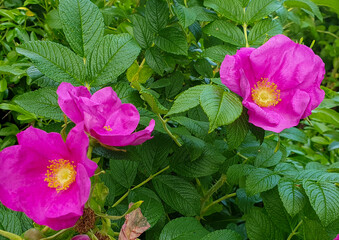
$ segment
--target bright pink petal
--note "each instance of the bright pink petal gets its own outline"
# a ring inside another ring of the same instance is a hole
[[[144,142],[152,138],[151,134],[153,130],[155,125],[155,121],[152,119],[150,122],[149,126],[142,130],[141,131],[126,135],[118,135],[110,134],[112,135],[105,134],[101,134],[93,129],[91,129],[90,133],[93,137],[97,139],[102,143],[111,146],[118,146],[137,145],[141,144]]]
[[[90,239],[88,235],[76,235],[78,236],[74,236],[71,240],[90,240]]]
[[[99,90],[93,94],[90,100],[93,102],[98,104],[98,106],[97,110],[100,114],[109,115],[116,110],[116,109],[120,107],[121,103],[121,101],[117,95],[113,90],[111,87],[106,87],[104,88]]]
[[[68,117],[75,123],[79,123],[79,122],[83,121],[83,110],[81,104],[80,105],[79,100],[82,96],[82,98],[89,98],[92,96],[91,95],[87,88],[83,86],[77,87],[75,87],[69,83],[62,82],[59,86],[57,90],[58,98],[58,103],[61,109],[65,114]]]

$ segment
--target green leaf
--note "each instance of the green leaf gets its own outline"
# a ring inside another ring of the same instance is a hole
[[[282,240],[286,239],[281,232],[281,231],[274,226],[270,218],[264,213],[262,209],[258,208],[253,208],[248,215],[245,216],[246,224],[246,228],[247,234],[249,239],[254,240],[262,240],[267,239]]]
[[[116,35],[106,35],[103,39],[100,44],[96,46],[94,50],[89,54],[88,59],[88,71],[91,78],[91,86],[101,86],[107,83],[111,82],[115,82],[117,77],[125,71],[132,64],[139,54],[140,48],[135,42],[129,34],[120,34]]]
[[[152,228],[157,222],[158,222],[161,217],[165,215],[165,212],[162,204],[160,199],[158,197],[152,190],[145,188],[140,188],[130,192],[128,196],[128,201],[130,202],[134,202],[143,201],[142,205],[140,206],[143,216],[147,217],[147,222],[149,222]]]
[[[168,111],[168,109],[161,104],[156,97],[152,92],[152,90],[149,90],[141,86],[141,88],[140,93],[144,100],[149,104],[152,109],[153,112],[155,113],[166,114]]]
[[[274,11],[281,7],[281,3],[276,0],[254,0],[250,1],[248,6],[247,6],[245,15],[246,21],[247,23],[251,23],[261,19],[267,16]]]
[[[160,236],[159,240],[198,240],[200,239],[209,233],[199,222],[199,221],[194,218],[190,217],[180,217],[182,218],[177,218],[169,222],[163,229]]]
[[[92,50],[95,45],[103,38],[104,34],[104,22],[103,17],[97,6],[89,0],[61,0],[59,6],[59,13],[60,19],[62,23],[64,32],[67,40],[74,51],[81,56],[86,57]]]
[[[197,72],[203,77],[208,78],[212,78],[213,76],[213,70],[211,66],[211,63],[205,59],[199,59],[194,63],[194,67]]]
[[[115,203],[114,202],[116,191],[116,185],[114,180],[112,176],[112,172],[110,170],[106,170],[105,173],[100,175],[100,178],[102,181],[107,187],[109,191],[106,200],[105,205],[110,206],[111,206]]]
[[[318,181],[320,182],[308,181],[304,181],[303,186],[307,195],[309,198],[311,205],[319,217],[324,226],[328,225],[335,220],[338,219],[339,213],[339,190],[334,184],[326,182]]]
[[[25,110],[38,116],[43,117],[49,118],[61,121],[63,120],[63,113],[60,108],[57,101],[58,97],[54,89],[46,88],[41,88],[35,91],[28,92],[18,96],[13,101]]]
[[[44,74],[48,77],[57,82],[68,82],[76,86],[82,85],[85,81],[86,71],[83,59],[75,54],[69,49],[57,43],[46,41],[33,41],[20,46],[21,47],[16,48],[17,52],[31,59],[40,72]]]
[[[253,195],[259,193],[269,190],[275,187],[278,183],[281,177],[274,172],[268,169],[262,168],[258,168],[251,171],[246,180],[246,190],[249,195]]]
[[[291,227],[292,220],[291,218],[285,209],[279,195],[277,188],[275,188],[268,191],[261,193],[261,195],[264,205],[265,209],[267,212],[270,218],[277,228],[283,231],[284,232],[289,232],[292,230]]]
[[[304,206],[306,202],[306,198],[302,191],[301,186],[292,180],[286,179],[281,179],[278,185],[279,194],[284,206],[287,211],[292,217],[294,216],[301,211]]]
[[[267,40],[271,37],[280,34],[282,34],[283,30],[283,28],[281,24],[278,20],[268,18],[270,19],[265,19],[260,21],[254,25],[250,32],[248,39],[250,45],[260,45],[264,43],[267,38]]]
[[[325,229],[318,220],[313,220],[306,218],[304,218],[301,227],[298,232],[300,232],[302,235],[304,240],[322,240],[326,239],[331,240],[334,238],[332,237],[331,239]]]
[[[19,76],[25,74],[25,71],[17,67],[8,65],[0,65],[0,73],[3,74],[11,74],[17,76]]]
[[[242,111],[242,105],[240,100],[233,93],[227,92],[218,86],[208,85],[203,91],[200,96],[200,103],[204,111],[207,115],[209,119],[210,123],[209,133],[213,131],[217,127],[229,124],[233,122],[241,115]]]
[[[140,83],[144,84],[152,75],[153,74],[153,70],[147,65],[140,65],[135,61],[126,72],[126,76],[128,81],[131,82],[132,86],[136,86],[133,84],[137,84],[138,85]]]
[[[259,152],[255,159],[254,164],[257,167],[271,167],[276,165],[280,162],[284,161],[287,155],[287,153],[285,148],[281,143],[278,150],[276,151],[275,149],[278,143],[278,142],[271,140],[265,140],[259,149]]]
[[[167,27],[167,28],[160,30],[159,34],[155,40],[155,44],[161,49],[167,52],[180,55],[186,55],[187,57],[188,51],[188,46],[186,38],[184,32],[177,28],[173,27]]]
[[[138,163],[133,161],[125,160],[110,160],[111,175],[114,180],[118,182],[123,186],[127,188],[129,188],[133,183],[136,176],[137,172]]]
[[[284,3],[284,4],[287,8],[298,7],[305,9],[311,12],[321,21],[323,21],[323,18],[321,13],[318,7],[315,3],[310,0],[286,0]]]
[[[203,32],[207,34],[209,34],[215,37],[220,39],[225,42],[228,43],[238,46],[244,46],[245,42],[244,37],[242,32],[238,27],[231,23],[224,20],[216,20],[205,27],[203,28]]]
[[[153,34],[149,28],[149,26],[146,21],[145,17],[138,15],[133,15],[133,26],[134,24],[133,30],[133,34],[136,40],[142,48],[146,49],[152,45],[154,39],[154,35]]]
[[[186,28],[194,23],[197,15],[193,8],[187,8],[184,6],[180,4],[175,0],[174,1],[174,11],[177,17],[178,17],[179,23],[184,27],[182,28]]]
[[[222,230],[218,230],[210,233],[202,238],[201,240],[241,240],[243,239],[241,235],[238,233],[234,231],[228,229],[224,229]]]
[[[167,64],[159,49],[155,47],[153,47],[146,50],[145,57],[146,63],[157,73],[162,76],[167,66]]]
[[[313,120],[319,121],[319,122],[332,124],[337,127],[339,127],[339,113],[332,109],[318,108],[314,110],[313,109],[311,116],[309,117]]]
[[[188,182],[183,179],[176,176],[168,175],[162,175],[158,176],[152,180],[154,187],[161,198],[164,202],[177,211],[183,215],[188,216],[192,216],[199,215],[200,211],[200,196],[195,188]]]
[[[168,6],[166,2],[162,0],[148,0],[146,4],[145,14],[147,22],[152,30],[155,32],[158,32],[167,25],[169,16],[169,11]]]
[[[206,136],[208,134],[209,124],[208,122],[199,121],[191,119],[186,117],[179,116],[177,117],[171,117],[171,120],[177,122],[187,128],[188,132],[189,131],[196,136],[202,138]]]
[[[250,212],[249,211],[253,208],[255,203],[263,202],[259,194],[257,194],[253,196],[248,196],[245,189],[241,188],[239,188],[236,190],[237,198],[237,204],[241,211],[245,213],[245,214]]]
[[[248,116],[243,112],[241,116],[232,123],[226,126],[226,134],[227,144],[229,145],[230,149],[235,149],[240,146],[241,142],[242,143],[246,136],[249,130],[248,120]]]
[[[199,86],[192,87],[183,92],[179,95],[178,96],[167,115],[167,116],[178,113],[184,112],[199,105],[200,101],[200,95],[202,92],[207,86],[208,85],[197,85]]]
[[[339,15],[339,6],[337,0],[311,0],[318,5],[322,6],[326,6],[329,7]]]
[[[238,184],[240,179],[241,178],[250,174],[255,168],[254,166],[246,164],[235,164],[231,166],[230,166],[227,171],[227,179],[230,184]]]
[[[280,137],[283,137],[288,139],[291,140],[299,142],[306,144],[308,140],[307,136],[304,132],[299,129],[295,127],[291,128],[289,128],[284,130],[280,133]]]
[[[244,11],[239,1],[237,0],[205,0],[204,2],[204,6],[212,8],[221,14],[225,17],[238,23],[242,23],[244,20]]]
[[[204,57],[207,57],[220,63],[221,62],[224,60],[226,54],[227,55],[233,55],[235,54],[237,49],[235,46],[231,45],[218,45],[210,47],[204,50]]]

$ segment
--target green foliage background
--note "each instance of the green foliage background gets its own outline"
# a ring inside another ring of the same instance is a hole
[[[339,100],[338,88],[339,48],[338,5],[335,0],[155,0],[112,0],[108,1],[72,0],[0,0],[0,29],[1,33],[0,66],[0,149],[16,144],[16,134],[30,125],[49,131],[61,132],[63,123],[63,115],[57,103],[56,87],[62,82],[69,82],[75,85],[89,85],[93,91],[110,85],[123,101],[134,104],[141,114],[140,128],[148,125],[151,118],[156,120],[154,138],[140,146],[127,147],[125,152],[112,151],[98,146],[94,148],[93,156],[105,173],[93,179],[94,190],[89,203],[99,217],[95,231],[101,230],[113,240],[124,221],[105,221],[105,214],[119,216],[126,212],[129,202],[144,201],[140,208],[152,227],[140,238],[167,240],[249,239],[254,240],[279,239],[332,240],[339,232],[339,116],[338,112]],[[272,36],[283,33],[294,40],[309,46],[324,60],[327,73],[321,88],[326,92],[325,99],[309,118],[293,128],[284,130],[280,135],[260,129],[248,123],[246,110],[242,108],[241,100],[220,83],[219,66],[226,54],[234,54],[242,46],[259,47]],[[27,217],[0,206],[0,229],[20,235],[34,225]],[[76,232],[70,230],[58,239],[70,239]],[[49,231],[45,236],[51,236],[55,232]]]

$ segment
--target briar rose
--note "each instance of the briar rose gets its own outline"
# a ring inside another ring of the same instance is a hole
[[[0,202],[7,207],[15,211],[19,211],[23,212],[35,222],[41,225],[46,225],[54,230],[58,230],[73,227],[83,213],[83,208],[89,197],[91,186],[90,177],[94,175],[97,165],[96,163],[88,159],[86,155],[89,142],[87,135],[83,131],[83,127],[80,125],[72,129],[69,133],[65,144],[60,134],[56,133],[47,133],[42,130],[30,127],[24,131],[17,134],[19,144],[5,148],[0,154],[0,161],[2,169],[0,176]]]
[[[152,118],[148,127],[138,132],[134,132],[137,127],[140,120],[140,116],[138,111],[134,105],[130,104],[122,104],[121,101],[111,87],[106,87],[97,91],[92,95],[85,86],[75,87],[68,83],[62,82],[58,88],[57,92],[59,105],[63,112],[76,124],[83,122],[85,131],[102,143],[111,146],[117,146],[138,145],[152,138],[151,134],[155,126],[155,122]]]
[[[222,63],[220,71],[221,81],[231,90],[243,98],[243,105],[248,109],[249,121],[253,124],[264,129],[278,133],[285,129],[298,125],[300,119],[304,118],[310,115],[312,110],[316,108],[322,101],[325,95],[324,91],[320,89],[320,85],[325,73],[324,64],[320,57],[314,54],[312,50],[308,47],[294,42],[284,35],[278,35],[273,37],[257,49],[253,48],[242,48],[233,56],[227,55]]]

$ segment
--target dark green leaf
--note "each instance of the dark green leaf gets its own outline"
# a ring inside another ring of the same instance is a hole
[[[243,112],[241,116],[232,123],[226,126],[226,136],[227,142],[230,148],[230,149],[234,149],[238,147],[242,142],[245,138],[249,130],[248,120],[248,116]]]
[[[133,25],[134,25],[133,29],[133,33],[136,40],[142,48],[146,49],[152,45],[154,39],[154,35],[153,34],[149,28],[149,26],[146,21],[146,20],[143,16],[137,15],[133,15]]]
[[[118,182],[123,186],[127,188],[129,188],[133,183],[136,176],[137,172],[138,163],[133,161],[125,160],[110,160],[111,176],[114,180]]]
[[[184,33],[179,29],[174,27],[167,27],[169,28],[162,29],[159,33],[159,34],[155,40],[155,44],[161,49],[167,52],[180,55],[187,55],[188,47],[186,37]]]
[[[277,165],[279,162],[284,161],[287,155],[285,147],[281,144],[280,145],[277,151],[276,150],[277,144],[279,144],[275,141],[271,140],[265,140],[259,149],[259,152],[254,162],[254,165],[258,167],[269,167]]]
[[[223,15],[225,17],[238,23],[242,23],[244,20],[244,11],[239,1],[237,0],[205,0],[204,2],[204,6],[212,8]]]
[[[243,239],[241,235],[238,233],[234,231],[227,229],[223,229],[225,230],[218,230],[208,234],[209,235],[204,236],[201,240],[241,240]]]
[[[246,190],[249,195],[253,195],[259,193],[269,190],[275,187],[278,183],[281,177],[274,172],[268,169],[262,168],[257,168],[252,171],[249,175],[246,180]]]
[[[276,0],[254,0],[250,1],[248,6],[247,6],[245,15],[246,21],[247,23],[251,23],[262,19],[267,16],[274,11],[281,7],[281,3]]]
[[[148,49],[147,48],[145,55],[146,63],[156,72],[160,75],[163,75],[164,72],[166,67],[167,67],[167,64],[159,49],[155,47],[153,47]]]
[[[310,0],[286,0],[284,3],[284,5],[288,8],[294,7],[298,7],[303,8],[311,12],[316,16],[317,16],[320,21],[323,21],[323,18],[321,12],[319,11],[319,7],[313,2]]]
[[[204,50],[204,56],[209,58],[218,62],[222,62],[224,59],[226,55],[234,55],[236,52],[236,47],[232,45],[218,45],[210,47]]]
[[[158,32],[167,25],[169,16],[169,10],[166,2],[162,0],[148,0],[146,4],[146,8],[145,13],[147,22],[151,28],[154,32]]]
[[[283,30],[283,28],[281,24],[278,20],[272,19],[268,18],[270,19],[265,19],[260,21],[254,25],[250,32],[248,39],[250,45],[260,45],[262,44],[271,37],[280,34],[282,34]]]
[[[194,23],[197,15],[193,8],[187,8],[184,6],[180,4],[175,0],[174,1],[174,10],[179,20],[179,23],[185,28],[186,28]]]

